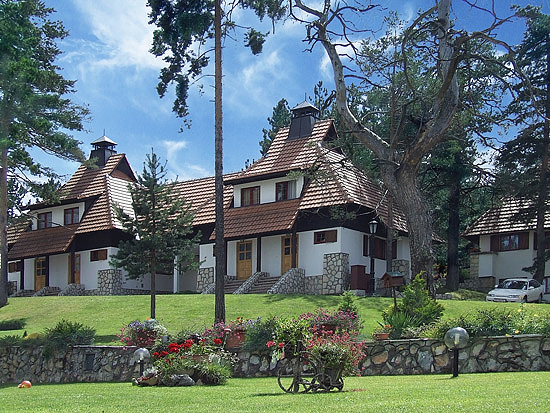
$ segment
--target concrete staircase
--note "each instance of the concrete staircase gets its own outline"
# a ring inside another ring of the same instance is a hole
[[[260,277],[254,284],[247,293],[248,294],[266,294],[269,289],[281,278],[279,277]]]
[[[230,279],[225,281],[225,291],[224,289],[225,294],[231,294],[241,286],[245,280]]]

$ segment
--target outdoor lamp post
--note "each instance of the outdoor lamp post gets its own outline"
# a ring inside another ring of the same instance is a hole
[[[149,350],[145,348],[139,348],[134,352],[134,356],[137,360],[140,366],[140,377],[142,377],[144,373],[144,363],[148,360],[149,360],[151,356]]]
[[[453,366],[452,364],[453,377],[458,377],[458,367],[459,349],[465,348],[468,343],[469,339],[469,335],[467,331],[463,328],[459,327],[455,327],[448,330],[444,336],[444,340],[445,344],[448,348],[453,350]]]
[[[370,276],[372,285],[371,288],[371,292],[374,293],[375,289],[375,259],[374,255],[375,251],[374,244],[374,236],[376,232],[378,223],[374,217],[369,223],[369,229],[370,233],[369,238],[369,244],[370,266]]]

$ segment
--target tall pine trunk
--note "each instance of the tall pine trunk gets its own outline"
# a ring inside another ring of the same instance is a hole
[[[541,283],[544,281],[546,260],[545,254],[546,246],[545,225],[547,208],[548,194],[548,171],[550,159],[550,38],[547,34],[545,41],[546,53],[546,67],[545,74],[546,92],[544,110],[545,119],[543,130],[543,152],[541,161],[540,182],[540,188],[537,201],[537,219],[536,223],[537,243],[537,249],[535,263],[535,271],[534,278]]]
[[[223,176],[223,122],[222,99],[222,52],[221,39],[222,35],[221,26],[221,0],[216,0],[215,5],[215,86],[215,213],[216,217],[215,224],[215,242],[216,260],[215,283],[215,323],[225,322],[225,299],[224,295],[226,268],[224,233]]]
[[[1,244],[0,267],[0,307],[5,306],[8,301],[8,264],[7,260],[8,256],[7,233],[7,198],[8,194],[7,187],[7,179],[8,159],[7,148],[2,148],[1,157],[0,188],[0,195],[1,199],[0,204],[0,240]]]
[[[447,246],[447,264],[448,268],[447,272],[446,285],[447,289],[451,291],[456,291],[459,287],[459,267],[458,256],[460,224],[460,218],[459,214],[460,206],[460,179],[457,173],[451,176],[448,201],[449,216],[448,221]]]

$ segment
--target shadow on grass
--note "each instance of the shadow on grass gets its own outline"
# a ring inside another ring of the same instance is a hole
[[[120,345],[121,343],[119,339],[116,335],[117,334],[113,334],[111,335],[97,335],[95,336],[94,345]]]

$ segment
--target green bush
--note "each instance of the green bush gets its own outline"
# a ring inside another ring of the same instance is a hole
[[[11,319],[7,320],[0,320],[0,331],[17,330],[22,329],[25,327],[26,323],[26,319]]]
[[[515,310],[511,310],[503,308],[498,308],[482,309],[450,319],[438,321],[424,331],[422,335],[426,337],[443,338],[448,329],[459,326],[466,329],[470,337],[498,336],[524,334],[540,334],[546,336],[550,336],[550,314],[540,315],[533,309],[523,306]]]
[[[43,354],[47,357],[52,355],[55,350],[64,350],[70,346],[79,345],[92,345],[95,337],[95,329],[83,325],[83,324],[76,322],[72,322],[62,319],[55,327],[46,329],[44,335],[44,345]]]
[[[344,293],[342,294],[338,308],[338,310],[344,312],[353,313],[356,315],[360,314],[357,306],[355,302],[355,295],[350,291],[344,291]]]
[[[267,341],[273,340],[274,333],[278,324],[278,320],[274,317],[271,317],[263,319],[259,319],[246,330],[246,340],[243,346],[243,350],[250,351],[264,351],[268,349],[266,345]]]
[[[390,337],[394,339],[403,337],[406,330],[413,329],[417,329],[422,326],[430,324],[440,319],[444,310],[443,306],[430,297],[425,287],[425,280],[418,274],[410,284],[403,289],[403,297],[396,309],[394,305],[387,307],[382,313],[383,323],[390,326]]]

